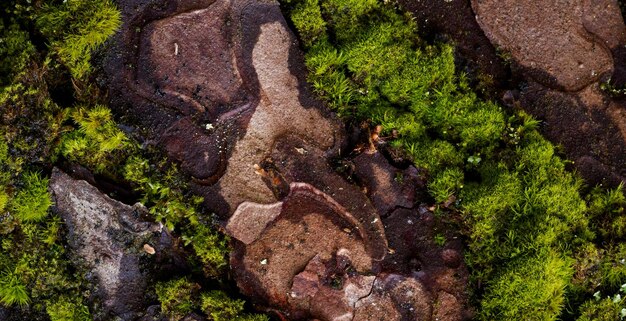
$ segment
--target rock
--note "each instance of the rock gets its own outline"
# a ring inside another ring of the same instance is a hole
[[[363,155],[356,158],[356,180],[368,186],[370,195],[363,194],[360,187],[337,173],[330,163],[349,144],[342,124],[314,97],[306,83],[306,68],[295,37],[291,32],[276,1],[237,0],[173,1],[130,0],[120,3],[125,22],[108,53],[105,68],[110,88],[112,108],[135,119],[145,129],[146,143],[158,145],[190,175],[194,192],[204,196],[206,207],[222,219],[226,233],[232,237],[231,267],[238,286],[252,301],[290,319],[349,320],[365,313],[366,305],[355,308],[364,296],[381,308],[379,315],[404,317],[408,312],[399,307],[400,293],[390,294],[394,289],[408,287],[420,293],[410,304],[430,318],[436,292],[442,287],[433,287],[399,266],[385,263],[389,252],[383,219],[399,207],[415,213],[414,206],[423,195],[424,180],[416,168],[398,169],[388,164],[381,154]],[[403,281],[383,285],[376,296],[369,295],[375,280],[393,274]],[[440,252],[433,252],[438,264],[442,261]],[[466,302],[465,294],[459,294],[458,302]],[[462,264],[455,272],[466,273]],[[465,286],[459,280],[457,293]],[[383,265],[390,268],[381,276]]]
[[[271,191],[255,172],[254,166],[264,159],[277,139],[288,134],[294,134],[308,141],[314,141],[321,150],[338,149],[341,127],[338,121],[328,117],[320,106],[302,86],[305,67],[302,63],[292,35],[276,3],[247,0],[227,1],[161,1],[164,5],[147,6],[140,0],[121,3],[123,14],[128,16],[105,65],[111,88],[112,106],[121,111],[127,110],[137,121],[150,129],[149,138],[167,151],[169,156],[181,163],[183,169],[194,177],[197,191],[205,196],[208,206],[226,220],[244,200],[267,204],[276,201]]]
[[[52,175],[50,186],[55,202],[55,210],[60,214],[68,231],[67,235],[71,253],[77,260],[82,268],[88,271],[87,277],[93,284],[96,296],[103,308],[104,314],[101,318],[106,319],[120,318],[124,320],[132,320],[138,318],[146,309],[145,292],[148,285],[148,272],[141,268],[143,262],[149,254],[144,252],[144,244],[158,244],[151,250],[165,252],[162,238],[170,238],[159,224],[143,220],[144,210],[141,206],[129,206],[116,201],[103,194],[85,181],[74,179],[55,168]]]
[[[239,286],[244,294],[264,300],[266,304],[286,310],[293,318],[311,313],[302,307],[304,303],[298,301],[300,296],[309,297],[316,294],[306,295],[306,291],[301,290],[307,278],[306,273],[302,274],[302,269],[316,261],[327,261],[332,258],[338,248],[350,254],[350,264],[357,273],[374,273],[375,265],[371,253],[376,253],[380,244],[366,235],[368,231],[349,213],[331,198],[310,185],[302,183],[291,184],[290,194],[280,203],[270,206],[245,203],[239,206],[249,214],[246,218],[237,212],[231,218],[226,226],[226,231],[244,231],[238,225],[248,225],[247,221],[265,217],[268,221],[258,225],[265,227],[255,240],[247,239],[248,244],[236,244],[235,250],[231,256],[231,263]],[[280,207],[280,212],[277,216],[263,214],[264,211],[274,211]],[[249,236],[231,232],[234,238]]]
[[[410,166],[403,170],[401,170],[391,165],[380,152],[375,151],[362,153],[353,160],[355,165],[355,174],[367,188],[367,194],[380,214],[383,216],[389,215],[396,207],[413,208],[415,204],[418,200],[424,200],[427,196],[425,173],[421,173],[414,166]]]
[[[612,71],[613,62],[610,50],[603,41],[597,41],[597,36],[588,30],[583,22],[593,1],[581,0],[571,0],[555,2],[535,2],[472,0],[472,6],[476,14],[476,18],[482,29],[494,44],[506,50],[525,68],[533,79],[547,86],[568,91],[577,91],[598,80],[604,74]],[[614,9],[619,10],[616,3]]]

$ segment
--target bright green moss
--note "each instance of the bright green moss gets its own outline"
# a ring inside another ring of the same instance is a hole
[[[438,203],[447,201],[452,195],[456,194],[463,186],[463,179],[464,175],[462,171],[457,168],[451,167],[440,172],[436,177],[432,178],[428,185],[429,192],[433,195]]]
[[[230,249],[228,245],[229,239],[223,235],[220,234],[208,225],[198,224],[186,232],[183,236],[186,245],[191,244],[196,254],[202,263],[205,271],[210,275],[219,275],[228,264],[226,256]]]
[[[292,20],[298,30],[301,30],[302,39],[305,46],[310,46],[320,38],[325,36],[325,28],[326,24],[321,15],[321,11],[319,7],[318,0],[307,0],[298,4],[294,10]]]
[[[94,170],[99,173],[108,172],[115,172],[120,160],[124,159],[123,154],[132,151],[132,147],[129,140],[126,136],[117,126],[113,120],[110,109],[100,105],[97,105],[91,108],[80,107],[72,112],[71,117],[78,125],[78,129],[63,135],[59,147],[61,155],[70,160],[79,162]]]
[[[51,198],[48,192],[48,179],[42,177],[38,172],[32,172],[23,174],[24,187],[15,195],[15,197],[12,202],[13,207],[12,210],[14,216],[23,221],[40,221],[44,219],[48,213],[48,209],[52,204]]]
[[[244,301],[230,298],[223,291],[210,291],[202,295],[201,309],[209,316],[210,320],[217,321],[269,321],[268,317],[264,315],[244,313]]]
[[[626,310],[622,310],[624,309],[622,300],[618,300],[609,297],[599,300],[593,299],[586,302],[580,307],[581,313],[577,321],[608,321],[623,320],[626,316]]]
[[[565,290],[572,272],[567,259],[560,258],[558,253],[551,252],[533,257],[524,258],[511,263],[500,275],[493,280],[481,303],[480,319],[485,320],[557,320],[564,303]]]
[[[16,305],[23,306],[27,305],[30,301],[25,285],[21,283],[20,279],[14,274],[6,271],[0,274],[0,303],[7,306],[11,306]]]
[[[120,13],[110,0],[93,1],[89,0],[70,0],[58,5],[45,5],[38,17],[36,23],[38,28],[50,41],[50,45],[59,56],[60,60],[69,68],[74,78],[83,80],[91,71],[90,61],[92,52],[104,43],[119,27],[121,23]]]
[[[185,197],[183,192],[186,187],[185,183],[179,180],[182,176],[178,171],[174,164],[164,169],[165,173],[157,171],[152,167],[147,159],[139,156],[132,156],[127,159],[123,172],[125,179],[137,185],[136,188],[143,196],[141,200],[143,204],[149,208],[150,213],[154,215],[157,220],[163,223],[166,227],[172,231],[181,226],[195,226],[199,224],[198,217],[197,208],[203,200],[201,197]]]

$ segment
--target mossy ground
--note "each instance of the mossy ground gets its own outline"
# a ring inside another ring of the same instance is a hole
[[[462,74],[455,71],[453,45],[445,43],[428,43],[418,38],[415,22],[390,2],[353,0],[282,0],[283,8],[299,35],[309,70],[309,80],[316,92],[334,110],[346,119],[366,120],[383,128],[382,137],[395,137],[389,144],[405,151],[416,165],[429,171],[429,190],[436,202],[452,204],[462,213],[467,243],[466,262],[472,272],[471,289],[478,320],[546,320],[569,319],[592,320],[595,316],[616,319],[624,317],[626,304],[619,294],[626,282],[622,252],[625,201],[622,187],[608,192],[598,188],[591,191],[575,173],[567,170],[568,162],[561,157],[555,147],[537,132],[538,122],[519,110],[506,110],[495,103],[479,99]],[[600,297],[613,296],[609,303],[593,296],[598,290]]]
[[[120,26],[120,13],[110,0],[30,1],[15,0],[0,2],[0,108],[1,112],[0,125],[0,306],[13,310],[18,319],[39,320],[89,320],[98,313],[89,305],[90,287],[83,279],[84,272],[74,264],[66,248],[66,241],[60,217],[52,209],[52,200],[47,187],[51,167],[71,163],[78,164],[111,181],[130,186],[155,217],[182,239],[192,256],[189,261],[201,271],[193,275],[198,279],[187,282],[218,283],[224,278],[228,240],[215,229],[212,218],[198,206],[202,200],[189,194],[185,181],[189,180],[157,151],[144,148],[119,128],[106,104],[106,97],[95,84],[91,57]],[[201,302],[199,295],[191,310],[201,313],[204,308],[208,313],[234,313],[244,319],[248,317],[263,321],[263,317],[242,312],[243,302],[225,295],[219,297],[223,302],[208,310]],[[204,296],[219,291],[220,287],[205,289]],[[163,300],[164,313],[168,313],[167,307],[179,308]],[[174,286],[168,293],[177,293]]]

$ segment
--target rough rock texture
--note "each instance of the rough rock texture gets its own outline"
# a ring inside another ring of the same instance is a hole
[[[75,180],[63,172],[55,169],[52,175],[50,186],[54,196],[56,210],[61,216],[68,230],[68,242],[72,253],[78,260],[85,270],[89,271],[86,275],[95,286],[95,297],[103,308],[104,314],[96,318],[106,320],[120,318],[124,320],[133,320],[142,315],[146,308],[145,291],[147,284],[147,272],[140,267],[143,260],[154,260],[159,264],[159,259],[171,244],[171,238],[160,224],[145,221],[140,217],[145,214],[141,205],[129,206],[111,199],[83,180]],[[156,250],[154,257],[143,250],[146,243]]]
[[[534,80],[546,85],[566,91],[577,91],[598,80],[601,75],[611,70],[613,63],[609,49],[604,42],[594,38],[599,37],[585,27],[585,18],[592,8],[588,8],[593,1],[572,0],[552,2],[488,1],[472,1],[478,22],[487,35],[496,45],[505,49],[526,69]]]
[[[223,219],[225,230],[232,238],[231,266],[239,288],[256,303],[291,319],[347,320],[404,319],[434,320],[439,310],[451,311],[446,320],[460,320],[468,317],[465,290],[467,272],[460,260],[453,266],[443,265],[445,250],[462,251],[453,241],[441,248],[431,243],[416,244],[433,236],[433,224],[422,224],[419,204],[425,194],[423,177],[415,167],[395,168],[378,152],[372,151],[353,160],[354,182],[338,174],[331,164],[349,144],[342,124],[314,99],[305,81],[306,71],[298,45],[275,1],[241,0],[191,1],[156,1],[132,0],[120,4],[125,19],[122,29],[109,52],[105,67],[112,98],[111,106],[141,124],[147,143],[160,146],[192,176],[195,192],[205,196],[205,205]],[[425,250],[421,275],[409,266],[417,248]],[[392,220],[399,208],[415,216],[415,226]],[[396,240],[395,233],[404,233],[401,241]],[[454,301],[439,294],[444,292],[452,296]]]

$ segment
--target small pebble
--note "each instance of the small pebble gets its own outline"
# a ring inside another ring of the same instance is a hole
[[[147,253],[151,255],[154,255],[156,252],[154,248],[148,244],[144,244],[143,246],[143,250]]]

